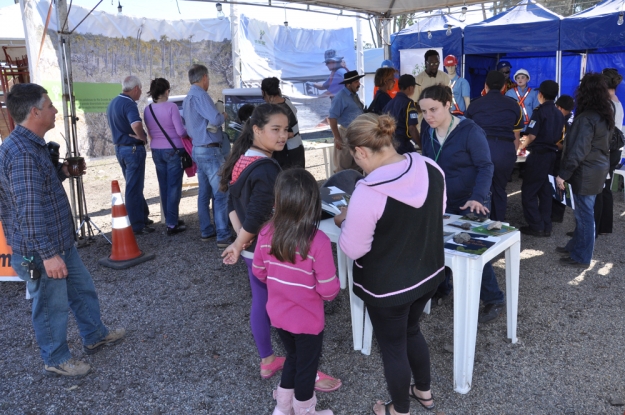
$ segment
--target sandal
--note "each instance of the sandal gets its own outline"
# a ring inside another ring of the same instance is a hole
[[[315,391],[324,392],[330,392],[335,391],[341,387],[343,383],[339,380],[341,379],[336,379],[330,376],[319,371],[317,371],[317,375],[315,381],[315,385],[314,389]],[[330,388],[323,388],[316,386],[317,382],[322,381],[324,380],[337,380],[338,384],[334,387]]]
[[[375,405],[381,404],[384,405],[385,411],[385,415],[391,415],[390,408],[389,410],[391,403],[392,405],[392,400],[384,403],[383,403],[380,401],[376,402],[372,408],[373,411],[375,415],[377,415],[377,413],[375,410]]]
[[[423,407],[428,410],[432,410],[435,406],[434,402],[432,402],[432,404],[428,406],[427,406],[422,402],[433,401],[433,397],[432,393],[430,399],[419,398],[414,392],[414,388],[417,387],[413,384],[411,384],[409,394],[410,397],[416,400]]]
[[[264,379],[268,379],[275,375],[278,371],[282,370],[285,361],[285,357],[276,357],[271,363],[264,365],[261,363],[260,367],[261,373],[261,377]],[[270,371],[270,373],[265,375],[261,371]]]

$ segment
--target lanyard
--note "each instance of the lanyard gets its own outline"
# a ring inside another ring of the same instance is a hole
[[[442,144],[441,145],[438,151],[435,155],[434,161],[437,162],[440,154],[444,145],[447,141],[447,138],[451,130],[454,123],[454,118],[452,115],[451,120],[451,121],[449,126]],[[432,149],[434,150],[434,129],[430,128],[430,134]]]

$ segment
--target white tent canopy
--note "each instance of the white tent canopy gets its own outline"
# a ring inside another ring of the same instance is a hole
[[[20,4],[15,4],[0,9],[0,46],[17,44],[20,45],[24,45],[24,41],[25,37],[20,8]]]
[[[465,1],[459,0],[360,0],[283,0],[286,2],[301,5],[317,6],[368,14],[378,17],[391,17],[403,14],[418,12],[428,11],[450,7],[482,3],[484,1],[474,0],[469,0]],[[267,2],[254,2],[253,0],[243,1],[234,0],[229,2],[230,4],[261,5],[271,6],[271,0],[267,0]],[[185,0],[192,1],[217,2],[216,0]]]

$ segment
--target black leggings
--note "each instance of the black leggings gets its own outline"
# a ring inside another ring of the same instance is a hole
[[[285,389],[294,389],[295,397],[298,401],[307,401],[313,397],[315,381],[322,349],[323,331],[317,335],[307,334],[294,334],[282,329],[276,329],[279,335],[286,351],[286,360],[282,372],[280,386]]]
[[[410,408],[409,394],[411,375],[414,377],[416,388],[421,391],[430,391],[430,356],[427,344],[419,326],[419,320],[425,306],[435,292],[434,290],[415,301],[404,305],[391,307],[374,307],[367,304],[367,309],[370,317],[375,335],[381,351],[387,385],[395,410],[400,413],[408,413]]]

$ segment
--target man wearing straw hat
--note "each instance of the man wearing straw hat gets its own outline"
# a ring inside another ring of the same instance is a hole
[[[57,111],[44,88],[36,84],[17,84],[12,87],[6,101],[9,112],[18,125],[0,147],[0,216],[6,236],[7,243],[12,249],[11,265],[19,277],[28,283],[28,291],[33,298],[32,311],[32,320],[36,338],[44,364],[44,374],[55,376],[84,376],[90,371],[90,364],[72,358],[67,339],[68,310],[74,314],[85,354],[94,354],[104,347],[119,343],[125,335],[125,329],[109,331],[101,320],[99,303],[92,278],[82,261],[75,246],[75,233],[70,205],[62,183],[69,175],[67,162],[54,164],[43,136],[54,127]]]

